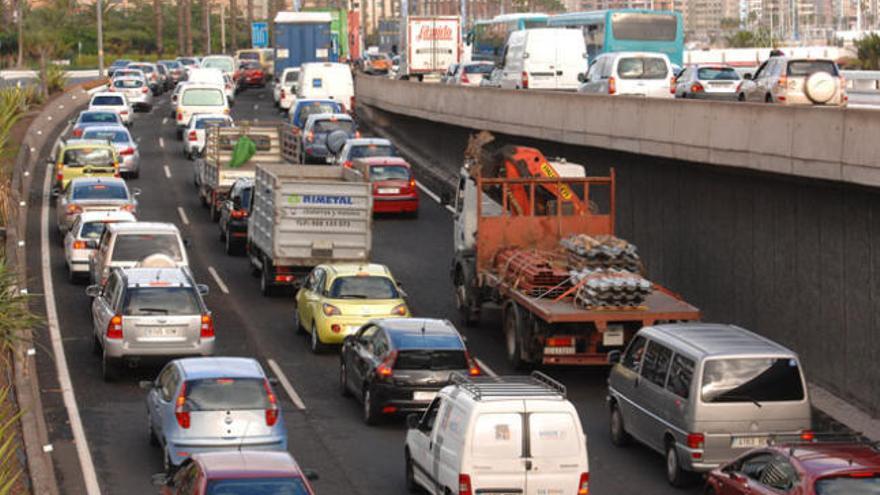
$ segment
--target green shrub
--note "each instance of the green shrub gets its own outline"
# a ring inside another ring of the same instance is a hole
[[[58,65],[50,64],[46,69],[45,79],[46,81],[46,87],[49,94],[52,94],[58,92],[63,91],[66,86],[68,81],[68,77],[66,73],[66,68]]]

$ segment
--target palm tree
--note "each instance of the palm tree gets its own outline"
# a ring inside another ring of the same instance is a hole
[[[202,37],[204,54],[207,55],[211,54],[211,41],[209,0],[201,0],[203,19],[203,30]]]
[[[178,32],[178,55],[183,55],[186,53],[185,38],[184,21],[185,13],[184,15],[185,4],[184,0],[178,0],[177,4],[178,6],[178,16],[177,20]]]
[[[154,0],[153,2],[155,22],[156,24],[156,42],[157,52],[161,58],[164,50],[163,37],[163,16],[161,0]]]
[[[186,44],[186,52],[187,56],[192,56],[193,54],[192,22],[192,5],[191,0],[182,0],[185,4],[184,17]]]
[[[235,0],[230,0],[230,4],[231,30],[231,49],[233,53],[238,50],[238,27],[237,23],[236,2]]]
[[[254,5],[253,0],[247,0],[247,19],[246,32],[250,32],[252,28],[252,24],[254,19],[253,15],[254,13]]]

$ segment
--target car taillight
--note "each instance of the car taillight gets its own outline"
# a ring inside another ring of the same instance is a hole
[[[110,320],[107,327],[106,332],[106,339],[123,339],[123,317],[120,315],[114,315]]]
[[[212,316],[209,314],[204,314],[201,316],[200,337],[203,338],[213,338],[215,335],[213,320]]]
[[[230,214],[232,218],[237,219],[242,219],[247,217],[249,213],[245,210],[233,210]]]
[[[62,182],[64,177],[63,174],[63,172],[59,171],[56,175],[56,181],[58,182]]]
[[[676,90],[676,79],[674,76],[670,78],[670,83],[669,90],[670,94],[675,94]]]
[[[121,209],[122,211],[133,212],[135,211],[135,205],[133,204],[127,204],[121,207]]]
[[[361,138],[361,133],[360,131],[356,131],[355,134],[355,138]]]
[[[148,92],[148,88],[146,87],[145,87],[141,89],[141,92],[145,94]]]
[[[786,75],[780,75],[777,84],[780,88],[786,88],[788,84],[788,80]]]
[[[612,95],[616,94],[616,79],[612,76],[608,78],[608,95]]]
[[[521,74],[521,83],[522,89],[528,89],[529,87],[529,80],[528,73],[524,71]]]
[[[589,473],[586,472],[581,474],[578,486],[577,495],[589,495]]]
[[[66,213],[69,215],[79,214],[83,211],[81,206],[74,204],[69,204],[66,209]]]
[[[286,97],[286,93],[284,89],[281,89],[280,94],[280,99],[284,99]]]
[[[475,359],[474,360],[466,350],[465,354],[466,360],[468,363],[468,374],[471,376],[480,376],[482,373],[482,371]]]
[[[193,130],[188,133],[188,140],[192,142],[197,141],[197,132],[194,130]]]
[[[73,137],[81,137],[83,134],[83,129],[79,128],[75,129],[74,129],[72,133]]]
[[[133,147],[129,147],[120,151],[120,155],[126,156],[131,155],[133,155],[135,151]]]
[[[414,178],[410,178],[409,183],[409,189],[413,191],[415,190],[417,186],[416,182]]]
[[[115,88],[114,87],[110,87],[108,90],[108,92],[116,92]]]
[[[405,316],[407,313],[407,308],[406,304],[399,304],[393,308],[390,314],[393,315],[401,316]]]
[[[703,433],[691,433],[687,435],[686,444],[691,449],[702,450],[704,446],[705,438]],[[694,459],[701,459],[703,454],[700,452],[692,452],[690,456]]]
[[[120,115],[128,115],[129,113],[128,111],[124,110],[120,112]]]
[[[811,430],[803,430],[800,435],[800,438],[802,441],[811,442],[815,439],[815,435],[813,431]]]
[[[459,495],[472,495],[472,491],[471,482],[470,478],[468,474],[459,474]]]
[[[82,241],[78,240],[73,242],[73,249],[86,249],[86,245],[85,241]]]
[[[186,382],[181,386],[181,390],[175,401],[175,416],[178,423],[181,428],[188,429],[191,424],[191,419],[189,411],[185,410],[186,394]]]
[[[386,358],[378,365],[375,372],[378,377],[383,378],[389,378],[393,376],[393,368],[397,358],[398,352],[395,350],[390,352]]]
[[[690,88],[690,91],[693,93],[703,92],[704,90],[703,86],[699,83],[693,83]]]
[[[466,73],[463,73],[461,79],[461,83],[465,84],[469,84],[470,82],[470,81]]]
[[[307,138],[308,143],[309,142],[313,142],[315,138],[315,136],[314,131],[309,131]]]
[[[325,315],[326,316],[342,315],[338,307],[334,306],[330,304],[324,303],[322,306],[322,310]]]
[[[224,109],[223,113],[227,115],[230,113],[230,109],[228,108],[224,108]]]
[[[178,110],[177,113],[177,119],[178,121],[182,121],[183,119],[183,112],[180,110]]]
[[[279,410],[277,403],[277,399],[269,384],[268,380],[264,380],[264,387],[267,397],[269,405],[265,412],[265,417],[267,426],[274,426],[278,420]]]
[[[348,168],[352,168],[353,162],[349,160],[348,160],[343,163],[343,167]]]

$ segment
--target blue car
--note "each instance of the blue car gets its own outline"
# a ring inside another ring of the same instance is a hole
[[[141,387],[149,390],[146,400],[148,422],[151,444],[161,446],[166,473],[171,474],[190,456],[197,453],[231,450],[287,451],[287,431],[282,416],[281,406],[268,377],[257,360],[249,358],[215,357],[174,359],[162,369],[155,381],[141,382]]]

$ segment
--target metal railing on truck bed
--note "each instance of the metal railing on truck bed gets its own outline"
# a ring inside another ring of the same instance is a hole
[[[223,127],[209,124],[206,128],[206,146],[205,159],[210,162],[219,163],[221,167],[226,165],[231,161],[235,146],[240,137],[246,136],[256,144],[256,153],[248,162],[249,164],[286,162],[297,163],[299,154],[299,140],[295,133],[294,126],[286,123],[272,124],[257,123],[249,121],[241,121],[236,123],[235,127]]]

